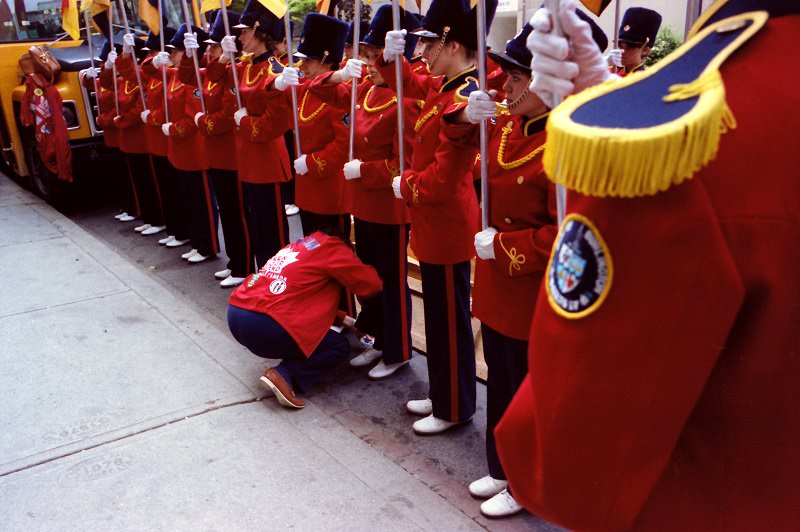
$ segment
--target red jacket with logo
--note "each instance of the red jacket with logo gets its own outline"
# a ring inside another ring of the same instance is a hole
[[[113,76],[112,69],[106,69],[102,66],[98,78],[99,93],[97,95],[98,112],[97,121],[98,126],[103,130],[105,144],[110,147],[119,148],[119,130],[114,121],[116,114],[116,83],[112,78]],[[94,89],[94,84],[91,78],[85,78],[84,84],[89,88]]]
[[[211,67],[201,70],[203,77],[203,95],[205,100],[206,112],[199,119],[197,125],[201,134],[207,137],[205,143],[207,151],[206,156],[210,168],[225,170],[237,170],[237,164],[235,134],[235,123],[233,119],[233,113],[237,110],[235,96],[232,92],[233,88],[229,85],[224,65],[214,62],[218,67]],[[193,65],[182,62],[180,67],[191,79],[195,79]],[[229,92],[234,98],[228,97]]]
[[[144,108],[131,57],[126,55],[121,55],[117,62],[117,69],[120,75],[117,80],[118,93],[119,97],[120,114],[114,121],[120,131],[120,150],[127,153],[149,153],[147,137],[145,126],[141,120],[141,113]],[[133,73],[133,80],[128,80],[127,72]]]

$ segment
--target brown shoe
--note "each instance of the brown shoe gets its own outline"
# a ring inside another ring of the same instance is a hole
[[[283,378],[277,370],[273,367],[266,370],[260,379],[263,382],[272,390],[280,404],[292,408],[299,409],[304,408],[305,404],[304,400],[296,397],[292,388]]]

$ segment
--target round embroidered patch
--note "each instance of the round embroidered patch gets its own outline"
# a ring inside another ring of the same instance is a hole
[[[547,269],[546,291],[551,306],[556,313],[568,319],[578,319],[586,316],[597,310],[608,294],[613,276],[612,260],[606,244],[596,227],[586,218],[577,214],[570,214],[563,220]]]
[[[287,286],[285,280],[281,279],[274,279],[270,284],[269,288],[271,293],[278,295],[282,293],[286,290]]]

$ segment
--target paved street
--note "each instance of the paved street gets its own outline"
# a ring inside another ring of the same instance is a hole
[[[223,267],[220,260],[190,267],[171,251],[113,219],[114,209],[106,204],[84,206],[67,218],[0,174],[0,339],[0,421],[0,530],[422,530],[558,530],[528,514],[503,521],[489,521],[479,515],[479,502],[469,497],[465,484],[485,474],[484,444],[485,388],[479,384],[479,410],[473,422],[446,435],[424,438],[413,435],[403,402],[423,396],[427,387],[424,357],[387,382],[372,383],[362,373],[343,366],[307,398],[307,408],[297,412],[282,408],[258,386],[258,377],[271,362],[256,358],[233,341],[224,324],[226,292],[217,286],[210,273]]]

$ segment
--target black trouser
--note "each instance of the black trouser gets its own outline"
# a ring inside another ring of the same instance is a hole
[[[254,271],[253,262],[250,258],[250,244],[246,224],[246,213],[244,209],[242,190],[238,180],[236,171],[213,169],[209,169],[207,172],[212,181],[224,237],[226,253],[229,259],[227,266],[231,271],[231,275],[235,277],[245,277]]]
[[[466,421],[472,417],[476,408],[476,367],[473,334],[471,324],[469,301],[470,297],[470,261],[449,265],[437,265],[420,262],[420,268],[423,292],[427,357],[429,377],[429,396],[432,401],[434,416],[447,421]]]
[[[187,216],[191,246],[204,256],[212,256],[219,252],[218,231],[218,213],[215,199],[206,173],[199,171],[188,171],[177,170],[181,180],[181,190]]]
[[[250,232],[251,253],[258,269],[262,266],[283,247],[288,244],[289,236],[288,223],[283,205],[279,183],[256,184],[252,183],[242,183],[247,214],[247,225]]]
[[[153,155],[152,158],[156,179],[158,183],[163,207],[164,221],[167,228],[167,234],[173,236],[178,240],[189,240],[188,217],[182,197],[180,172],[174,168],[166,157]]]
[[[528,342],[503,335],[483,323],[481,326],[484,358],[487,365],[487,408],[486,453],[489,473],[492,478],[499,479],[507,479],[498,457],[493,431],[504,414],[514,395],[527,374],[527,360]]]
[[[150,163],[150,158],[148,154],[129,153],[126,154],[134,186],[135,193],[138,200],[142,220],[146,223],[155,226],[159,226],[164,225],[163,214],[162,214],[157,185],[153,175],[153,170]]]
[[[292,176],[292,180],[281,183],[282,200],[284,204],[294,204],[295,198],[295,172],[293,164],[290,164]],[[295,146],[293,130],[289,130],[284,133],[284,141],[286,145],[290,162],[293,163],[296,157],[295,152]]]
[[[375,337],[374,348],[383,351],[382,359],[387,365],[409,360],[412,354],[411,341],[411,296],[407,282],[407,252],[409,224],[384,224],[368,222],[355,218],[354,222],[355,230],[356,253],[363,262],[374,267],[383,281],[383,291],[379,295],[364,302],[356,324],[356,328]]]
[[[110,167],[109,169],[113,176],[113,183],[115,187],[120,208],[124,212],[136,217],[140,216],[140,211],[134,188],[128,157],[117,148],[109,148],[112,154],[109,161]]]

